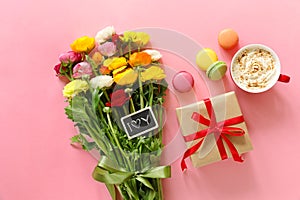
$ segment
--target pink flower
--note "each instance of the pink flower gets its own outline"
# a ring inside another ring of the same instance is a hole
[[[76,78],[80,78],[84,75],[87,75],[92,76],[93,74],[92,68],[90,64],[86,62],[83,62],[76,64],[74,68],[73,69],[73,77]]]
[[[105,42],[105,43],[99,46],[98,45],[98,50],[102,55],[110,57],[111,56],[115,54],[116,52],[116,45],[112,42]]]
[[[82,57],[80,53],[77,53],[73,51],[70,51],[60,54],[59,59],[61,63],[66,64],[73,63],[77,63],[81,61],[82,59]]]

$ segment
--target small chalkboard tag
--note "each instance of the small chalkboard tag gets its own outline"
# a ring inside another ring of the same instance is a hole
[[[129,139],[132,139],[147,133],[157,128],[158,128],[158,124],[151,107],[147,107],[134,113],[125,116],[121,118],[122,125]]]

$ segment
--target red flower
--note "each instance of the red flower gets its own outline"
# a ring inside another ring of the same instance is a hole
[[[114,44],[118,44],[116,43],[120,41],[120,38],[118,34],[113,34],[112,37],[112,41]]]
[[[57,75],[61,74],[60,73],[61,64],[60,63],[56,65],[55,65],[54,69]]]
[[[61,65],[63,64],[59,63],[55,65],[54,69],[56,73],[57,76],[61,76],[62,75],[60,71],[63,70],[61,71],[65,71],[68,69],[65,67]]]
[[[110,96],[111,96],[111,102],[107,102],[106,105],[106,106],[113,107],[119,107],[125,104],[128,99],[129,101],[130,97],[127,97],[126,92],[125,94],[124,90],[119,89],[121,90],[117,90],[113,92]]]

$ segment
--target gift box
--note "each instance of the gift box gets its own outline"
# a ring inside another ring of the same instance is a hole
[[[200,101],[196,103],[181,107],[176,109],[178,119],[182,133],[188,148],[184,154],[181,165],[182,169],[186,169],[185,159],[191,156],[192,163],[194,167],[199,167],[232,157],[236,161],[243,162],[241,155],[252,150],[253,149],[246,125],[236,96],[234,92],[229,92],[224,94]]]

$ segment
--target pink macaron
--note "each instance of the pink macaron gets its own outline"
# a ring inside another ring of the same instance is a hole
[[[172,82],[173,86],[177,91],[182,93],[190,91],[193,88],[194,84],[194,80],[193,76],[189,73],[185,71],[181,71],[177,73],[176,73],[173,78]]]

